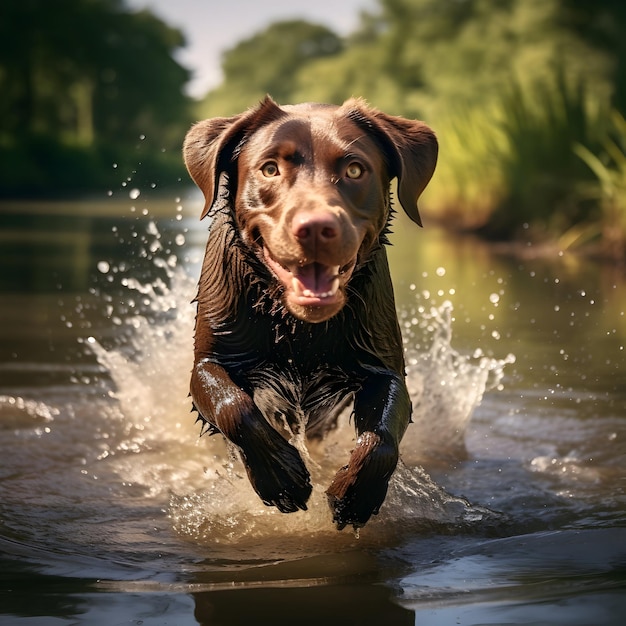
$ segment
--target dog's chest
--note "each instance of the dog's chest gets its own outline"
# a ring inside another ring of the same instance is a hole
[[[246,322],[244,334],[239,328],[219,337],[216,352],[220,363],[249,390],[259,408],[270,421],[280,424],[299,425],[323,424],[334,420],[338,410],[346,405],[360,387],[364,373],[361,363],[344,327],[337,322],[321,325],[285,322],[262,314]]]
[[[286,426],[294,432],[303,428],[308,431],[317,430],[326,430],[332,426],[340,411],[351,402],[354,392],[361,386],[358,377],[335,367],[321,366],[305,375],[294,368],[278,369],[275,363],[253,370],[248,378],[252,384],[254,400],[267,419],[280,427]]]

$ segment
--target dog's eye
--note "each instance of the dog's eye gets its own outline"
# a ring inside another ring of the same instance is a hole
[[[363,173],[363,167],[359,163],[353,162],[348,165],[346,169],[346,176],[351,179],[357,179],[361,177]]]
[[[279,175],[279,170],[277,164],[272,161],[264,164],[261,168],[261,172],[263,176],[269,178],[274,177]]]

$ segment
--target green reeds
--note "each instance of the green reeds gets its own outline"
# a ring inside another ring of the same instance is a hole
[[[440,137],[441,148],[439,180],[435,180],[431,201],[442,220],[456,214],[465,215],[465,222],[480,230],[487,236],[503,240],[515,238],[521,233],[537,238],[553,239],[577,225],[598,219],[598,203],[582,190],[594,179],[592,172],[573,150],[573,145],[585,145],[593,152],[600,144],[604,123],[600,111],[582,81],[568,78],[565,72],[557,69],[551,81],[537,81],[523,84],[512,80],[487,106],[473,107],[462,114],[443,117],[434,125]]]
[[[626,255],[626,120],[619,112],[613,111],[610,116],[610,127],[599,151],[594,152],[584,145],[579,143],[574,146],[574,151],[593,173],[597,179],[591,187],[591,195],[598,201],[601,211],[601,219],[595,228],[601,233],[603,252],[613,258],[623,261]]]

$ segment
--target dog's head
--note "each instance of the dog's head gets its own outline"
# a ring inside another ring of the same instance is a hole
[[[352,99],[339,106],[316,104],[279,106],[268,97],[255,108],[234,117],[209,119],[192,126],[184,142],[184,158],[190,174],[205,196],[204,218],[217,198],[219,174],[227,172],[234,205],[235,218],[243,241],[266,266],[282,286],[284,306],[297,318],[311,322],[325,321],[342,309],[346,299],[346,286],[356,266],[366,260],[389,220],[389,183],[397,177],[399,202],[412,220],[421,225],[416,202],[433,174],[437,157],[437,142],[434,134],[424,123],[387,115],[368,106],[362,100]]]

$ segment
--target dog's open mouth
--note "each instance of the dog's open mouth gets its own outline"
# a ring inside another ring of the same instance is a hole
[[[296,304],[303,306],[321,306],[334,304],[341,298],[340,287],[343,278],[346,278],[346,273],[350,273],[354,264],[350,262],[347,266],[327,265],[317,262],[285,266],[274,259],[265,246],[263,250],[266,263],[283,285],[289,298]]]
[[[291,288],[294,295],[300,298],[310,298],[322,300],[332,298],[336,295],[339,285],[339,266],[326,266],[316,262],[295,268],[291,273]]]

